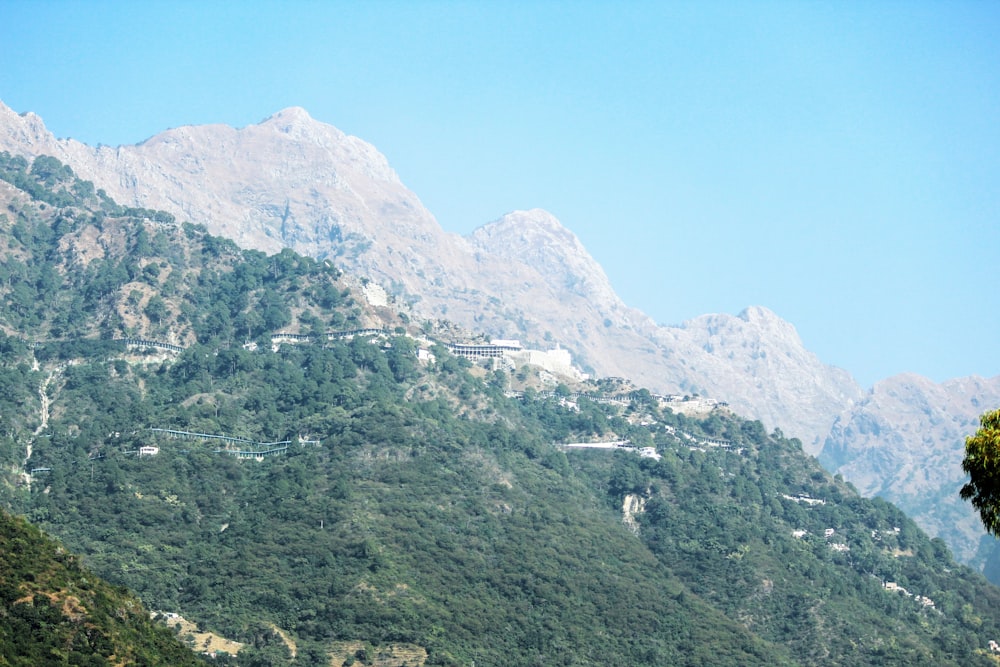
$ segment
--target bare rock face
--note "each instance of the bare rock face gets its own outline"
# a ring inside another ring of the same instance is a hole
[[[879,495],[897,504],[920,524],[930,535],[944,538],[959,558],[966,562],[974,561],[985,533],[972,507],[959,498],[958,491],[967,478],[961,468],[965,438],[979,427],[979,414],[1000,405],[1000,377],[989,379],[969,377],[938,384],[915,374],[902,374],[880,381],[853,410],[844,413],[836,420],[819,458],[827,468],[840,473],[867,496]]]
[[[614,291],[602,267],[591,257],[577,237],[548,212],[540,209],[528,211],[516,211],[475,230],[469,239],[477,250],[506,262],[534,268],[543,284],[556,293],[570,293],[587,299],[597,311],[613,317],[613,322],[621,326],[631,326],[630,318],[636,317],[646,325],[652,324],[645,316],[626,308]]]

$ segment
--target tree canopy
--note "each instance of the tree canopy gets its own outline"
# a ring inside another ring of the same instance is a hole
[[[1000,408],[983,414],[980,419],[980,427],[975,434],[966,438],[965,455],[962,465],[964,471],[970,475],[970,481],[961,488],[960,493],[962,499],[970,501],[979,513],[984,526],[988,532],[996,536],[1000,536]]]

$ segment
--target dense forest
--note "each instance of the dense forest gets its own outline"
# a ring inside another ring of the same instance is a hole
[[[3,155],[0,187],[0,454],[3,504],[57,538],[106,580],[131,589],[150,610],[179,613],[204,628],[246,644],[236,657],[218,656],[215,664],[266,665],[420,664],[427,665],[995,665],[989,642],[1000,637],[1000,590],[953,560],[942,541],[930,539],[894,506],[865,498],[803,454],[799,441],[720,409],[687,417],[644,389],[615,395],[601,382],[520,388],[538,372],[454,357],[434,334],[442,328],[366,302],[355,280],[328,264],[285,251],[273,256],[246,250],[157,212],[120,207],[50,158],[28,162]],[[624,440],[656,452],[566,449],[561,443]]]

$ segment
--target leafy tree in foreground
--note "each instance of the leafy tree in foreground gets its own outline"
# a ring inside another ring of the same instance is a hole
[[[969,500],[979,513],[987,532],[1000,537],[1000,408],[982,415],[980,419],[980,427],[975,434],[966,438],[966,453],[962,465],[964,471],[970,475],[970,481],[961,488],[960,495],[962,499]]]

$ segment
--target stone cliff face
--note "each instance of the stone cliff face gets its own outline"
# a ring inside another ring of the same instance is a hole
[[[918,375],[904,374],[889,378],[876,384],[856,407],[837,418],[820,456],[821,462],[832,471],[839,472],[865,495],[880,495],[897,504],[931,534],[945,539],[959,558],[967,562],[988,557],[988,553],[977,553],[984,533],[978,518],[969,504],[961,501],[957,492],[967,477],[961,469],[965,437],[977,430],[979,414],[1000,404],[1000,376],[989,380],[977,377],[964,378],[937,384]],[[992,539],[986,545],[992,550]]]
[[[589,254],[575,235],[567,229],[551,214],[540,209],[510,213],[498,220],[482,226],[473,232],[469,239],[478,251],[497,258],[507,264],[518,264],[533,268],[544,285],[558,293],[570,293],[588,300],[597,311],[620,327],[633,327],[633,319],[647,327],[653,324],[642,314],[626,308],[614,291],[603,269]]]
[[[917,452],[941,451],[941,465],[954,465],[957,434],[974,422],[973,407],[941,399],[942,409],[931,431],[922,431],[923,423],[893,416],[895,410],[905,416],[920,392],[901,392],[894,404],[880,385],[867,396],[845,371],[826,365],[804,347],[793,326],[765,308],[750,307],[738,315],[706,315],[672,327],[660,326],[619,299],[605,274],[573,234],[545,210],[516,211],[485,225],[465,238],[444,231],[373,146],[316,120],[299,108],[285,109],[258,124],[239,129],[215,125],[170,129],[135,146],[93,147],[52,136],[37,115],[15,113],[0,102],[0,149],[30,157],[53,154],[122,204],[167,210],[180,219],[203,224],[213,233],[231,238],[244,247],[273,252],[283,247],[333,261],[348,272],[375,280],[420,317],[449,319],[473,330],[543,346],[559,344],[572,352],[578,364],[599,375],[625,376],[658,392],[699,393],[729,402],[733,409],[801,439],[808,453],[818,454],[826,442],[824,458],[867,493],[883,493],[905,505],[906,490],[922,475]],[[986,404],[993,390],[970,379],[969,396]],[[935,519],[925,511],[922,525],[935,535],[952,519]],[[949,489],[957,481],[952,467],[944,478],[931,472],[926,485],[938,478]],[[913,452],[906,467],[898,461],[900,451]]]

